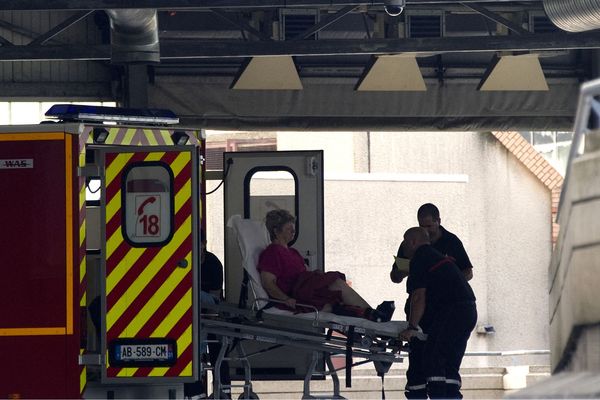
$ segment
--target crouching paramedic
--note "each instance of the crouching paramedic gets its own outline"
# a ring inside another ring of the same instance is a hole
[[[411,305],[408,329],[400,334],[401,338],[408,341],[417,334],[417,327],[420,326],[427,335],[423,355],[423,364],[427,382],[427,391],[430,398],[463,398],[460,392],[461,382],[459,370],[465,352],[468,339],[476,323],[477,317],[474,294],[464,275],[450,257],[446,257],[432,247],[426,229],[414,227],[407,230],[404,235],[403,251],[406,256],[411,259],[409,273],[412,282]]]

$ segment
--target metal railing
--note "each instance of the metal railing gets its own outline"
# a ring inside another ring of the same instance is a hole
[[[590,131],[589,124],[590,117],[593,111],[595,117],[600,121],[600,101],[595,97],[600,95],[600,78],[586,83],[581,86],[573,132],[573,138],[567,164],[565,176],[561,192],[559,206],[556,219],[557,223],[560,216],[569,182],[569,177],[573,161],[585,152],[584,146],[582,146],[582,138]]]
[[[549,355],[551,350],[510,350],[508,351],[469,351],[465,353],[465,356],[510,356],[531,355]]]
[[[465,357],[493,356],[497,357],[504,356],[515,356],[538,355],[550,355],[550,350],[508,350],[506,351],[469,351],[465,352]],[[399,353],[403,356],[407,356],[409,354],[403,351]]]

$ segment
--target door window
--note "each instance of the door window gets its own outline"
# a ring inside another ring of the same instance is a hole
[[[125,210],[123,229],[124,237],[132,246],[141,247],[162,245],[169,241],[173,233],[173,200],[172,195],[173,177],[172,172],[166,164],[154,162],[133,163],[123,175],[123,210]]]
[[[248,218],[256,220],[264,220],[266,213],[271,210],[276,209],[285,209],[295,216],[297,216],[297,181],[295,175],[290,171],[281,169],[269,170],[258,169],[250,172],[247,181],[249,184],[249,188],[246,199],[249,213]]]

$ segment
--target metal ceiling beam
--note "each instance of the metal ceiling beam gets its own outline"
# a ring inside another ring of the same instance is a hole
[[[219,9],[211,9],[212,12],[218,16],[223,19],[242,30],[247,32],[253,35],[262,40],[270,41],[272,38],[256,29],[249,24],[245,21],[239,19]]]
[[[299,41],[255,41],[251,42],[237,41],[202,41],[184,42],[162,41],[160,51],[162,60],[254,57],[259,56],[300,56],[355,55],[378,55],[408,53],[420,56],[430,56],[434,54],[473,52],[514,51],[533,51],[579,49],[600,49],[600,36],[593,31],[575,34],[540,34],[524,36],[457,37],[405,39],[337,40]],[[110,45],[83,45],[47,46],[16,46],[0,47],[0,61],[40,60],[110,60]]]
[[[1,27],[26,38],[35,39],[40,37],[39,33],[29,30],[6,21],[0,19],[0,27]],[[56,28],[41,36],[51,35],[43,41],[43,45],[49,42],[55,45],[62,45],[66,46],[66,42],[55,39],[54,38],[58,33],[55,34],[51,33],[57,30]],[[5,46],[13,45],[12,43],[7,41],[9,43],[1,43]],[[81,14],[87,14],[95,12],[93,11],[85,11]],[[25,47],[31,45],[31,41],[28,45],[20,46],[18,47]],[[59,25],[62,25],[66,22],[64,22]]]
[[[12,43],[8,40],[2,36],[0,36],[0,45],[5,46],[13,46],[13,43]]]
[[[600,49],[600,35],[594,32],[571,34],[556,33],[521,36],[459,37],[392,39],[376,39],[297,41],[247,42],[234,41],[218,42],[213,41],[186,43],[177,43],[163,42],[161,49],[161,58],[166,59],[246,57],[263,56],[308,56],[363,55],[379,55],[409,53],[422,56],[429,56],[435,54],[473,52],[562,50],[569,49]],[[0,50],[0,60],[3,54]]]
[[[3,28],[9,31],[30,39],[37,37],[39,34],[39,32],[35,32],[18,26],[7,21],[0,19],[0,28]],[[57,41],[52,41],[56,43],[54,44],[59,44],[59,42]]]
[[[80,0],[76,1],[58,0],[1,0],[0,5],[0,10],[85,10],[108,9],[134,9],[147,8],[171,10],[184,9],[200,9],[223,8],[235,9],[254,8],[318,7],[357,6],[383,6],[385,1],[317,0]],[[407,5],[428,5],[470,3],[511,3],[515,0],[406,0]],[[543,0],[530,0],[540,2]]]
[[[335,13],[327,16],[318,23],[306,30],[306,31],[299,34],[291,40],[300,40],[305,39],[325,28],[337,21],[346,15],[354,10],[356,6],[349,5],[351,6],[346,6]]]
[[[500,24],[504,26],[510,30],[520,35],[527,35],[532,33],[513,22],[479,5],[475,4],[470,4],[465,2],[461,2],[462,5],[468,8],[473,10],[491,20]]]
[[[11,52],[8,47],[0,47],[0,62],[5,61],[64,61],[68,60],[75,61],[105,61],[110,60],[111,49],[109,45],[46,45],[42,46],[10,46]]]
[[[56,36],[81,20],[86,18],[86,17],[91,14],[96,10],[91,10],[87,11],[81,11],[74,15],[68,18],[51,29],[47,32],[37,37],[28,44],[30,46],[43,45]]]
[[[46,99],[51,99],[56,102],[60,99],[64,99],[64,101],[113,101],[114,97],[111,91],[111,83],[108,79],[106,82],[65,81],[51,82],[40,81],[22,82],[2,82],[2,97],[12,99],[12,101],[32,101],[32,97],[39,101]]]

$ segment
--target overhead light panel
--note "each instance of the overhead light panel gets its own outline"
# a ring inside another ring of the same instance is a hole
[[[302,90],[303,87],[299,77],[297,69],[291,56],[271,56],[267,57],[253,57],[243,69],[239,75],[234,81],[231,88],[238,90]]]
[[[511,55],[495,56],[483,77],[477,89],[481,91],[548,91],[549,89],[537,54],[525,54],[523,55]]]
[[[426,91],[427,89],[415,56],[411,55],[390,55],[376,57],[370,66],[364,72],[355,89],[358,91]]]

